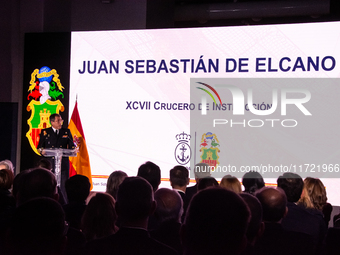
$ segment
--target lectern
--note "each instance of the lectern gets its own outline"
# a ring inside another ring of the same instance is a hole
[[[77,156],[77,149],[67,149],[57,148],[53,148],[51,149],[44,149],[44,156],[47,157],[55,157],[55,174],[57,182],[57,184],[60,188],[61,178],[61,165],[62,157],[73,157]]]

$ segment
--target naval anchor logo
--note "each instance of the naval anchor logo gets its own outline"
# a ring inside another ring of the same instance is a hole
[[[206,132],[208,133],[203,134],[201,140],[200,148],[200,152],[202,152],[201,158],[201,162],[199,163],[205,163],[212,167],[216,167],[219,163],[218,158],[219,160],[219,156],[218,154],[220,151],[218,147],[220,147],[219,142],[216,135],[210,132]]]
[[[61,84],[57,71],[46,66],[39,69],[35,69],[31,75],[30,85],[28,91],[30,92],[27,97],[27,101],[31,99],[26,108],[29,113],[31,110],[31,115],[27,122],[29,126],[29,130],[26,134],[32,149],[36,154],[41,155],[36,148],[39,142],[39,137],[41,130],[50,127],[49,116],[52,114],[62,112],[64,111],[64,107],[60,100],[58,100],[59,97],[64,98],[64,94],[62,93],[64,88]]]
[[[188,143],[190,142],[191,135],[187,134],[183,132],[183,133],[176,135],[176,138],[179,144],[176,146],[175,153],[175,158],[177,162],[181,165],[185,165],[190,161],[191,155],[191,149]]]

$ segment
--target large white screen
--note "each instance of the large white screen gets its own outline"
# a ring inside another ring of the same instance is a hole
[[[168,178],[170,169],[179,163],[176,160],[177,134],[190,132],[190,110],[183,109],[169,110],[161,109],[161,103],[175,104],[190,104],[190,78],[340,78],[340,22],[312,23],[305,24],[181,29],[78,32],[72,32],[71,53],[70,102],[69,109],[71,115],[77,97],[80,116],[90,156],[91,165],[95,190],[100,191],[105,190],[106,177],[114,170],[124,170],[129,176],[136,175],[139,165],[150,160],[159,165],[162,170],[162,178]],[[340,196],[336,189],[339,179],[322,179],[327,189],[329,202],[340,205]],[[308,58],[319,62],[318,69],[307,68]],[[191,157],[191,163],[198,163],[198,158]],[[265,181],[276,182],[275,178]],[[328,137],[339,135],[335,132]],[[268,137],[268,143],[274,138]],[[169,185],[164,181],[163,186]]]

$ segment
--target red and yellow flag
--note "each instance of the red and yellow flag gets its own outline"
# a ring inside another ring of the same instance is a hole
[[[74,142],[78,145],[79,151],[76,157],[69,157],[70,165],[70,177],[77,174],[83,175],[88,177],[91,184],[91,191],[92,189],[92,179],[90,163],[89,156],[84,135],[80,118],[77,106],[77,102],[76,103],[72,115],[68,128],[69,128],[73,137]]]

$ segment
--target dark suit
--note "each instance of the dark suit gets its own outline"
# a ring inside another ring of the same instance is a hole
[[[177,191],[181,197],[183,202],[183,213],[181,218],[181,222],[184,223],[185,218],[187,209],[189,204],[190,200],[187,198],[186,193],[185,193],[181,191],[177,190]]]
[[[329,255],[338,255],[340,250],[340,241],[339,243],[340,237],[340,228],[336,228],[338,227],[334,228],[328,228],[327,237],[326,235],[325,242],[325,250],[324,254]]]
[[[193,186],[189,187],[186,188],[186,194],[185,192],[187,200],[190,202],[193,196],[198,192],[197,183]]]
[[[282,226],[285,230],[298,232],[308,234],[312,236],[317,246],[318,251],[324,239],[327,229],[327,227],[322,217],[312,213],[306,209],[291,202],[287,202],[288,212],[286,216],[282,221]]]
[[[73,149],[75,148],[70,130],[66,128],[61,128],[58,135],[53,131],[52,127],[49,128],[41,130],[38,147],[37,148],[49,149],[54,148]],[[64,185],[69,176],[69,161],[68,157],[63,157],[61,165],[61,188],[64,194],[66,194],[65,191],[65,185]],[[50,159],[53,167],[53,173],[55,166],[54,157],[50,158],[47,159]]]
[[[63,207],[65,214],[65,219],[69,224],[69,226],[74,228],[77,229],[81,229],[81,219],[87,206],[85,201],[81,202],[82,201],[76,201],[74,202],[70,202],[69,204],[63,205]]]
[[[167,245],[175,250],[180,254],[182,254],[182,246],[180,238],[180,233],[181,223],[178,222],[174,220],[168,220],[166,221],[161,223],[159,227],[155,230],[154,231],[150,231],[150,236],[158,241]]]
[[[177,252],[168,246],[157,241],[149,236],[149,234],[146,230],[138,228],[131,228],[121,227],[117,233],[101,239],[97,239],[93,241],[88,243],[86,247],[86,255],[98,255],[96,254],[104,255],[139,255],[137,254],[146,255],[173,255],[178,254]]]
[[[255,244],[253,254],[264,255],[294,255],[292,254],[301,255],[305,254],[310,255],[315,254],[315,244],[314,240],[312,236],[304,233],[298,232],[288,231],[284,230],[280,223],[267,223],[266,221],[263,235],[260,238]]]

